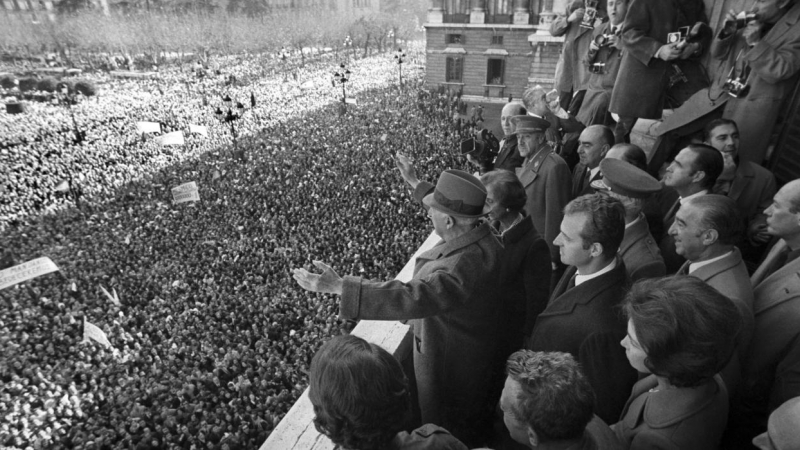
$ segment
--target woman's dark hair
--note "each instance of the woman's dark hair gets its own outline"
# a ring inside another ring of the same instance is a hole
[[[318,431],[330,438],[333,443],[351,450],[382,449],[388,446],[397,433],[404,430],[410,409],[410,395],[407,379],[398,361],[383,348],[352,335],[336,336],[323,345],[313,358],[310,369],[309,398],[313,405],[315,414],[314,423]]]
[[[742,324],[741,315],[732,301],[698,278],[687,276],[677,276],[660,279],[641,280],[635,283],[627,294],[623,304],[624,312],[632,323],[639,344],[647,355],[644,364],[653,374],[666,378],[675,387],[693,387],[701,385],[723,369],[729,361],[737,344]]]
[[[500,202],[500,205],[509,209],[513,212],[520,212],[523,210],[527,200],[527,195],[523,186],[515,174],[507,170],[498,169],[488,172],[480,177],[480,181],[487,187],[492,184],[495,187],[499,197],[496,201]]]

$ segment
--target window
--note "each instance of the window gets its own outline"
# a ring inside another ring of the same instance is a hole
[[[504,59],[488,59],[487,70],[486,84],[491,85],[503,85],[504,73]]]
[[[459,56],[453,56],[451,57],[447,57],[446,64],[446,73],[445,82],[462,82],[463,64],[463,58]]]
[[[446,44],[464,44],[463,35],[459,34],[447,34],[446,37]]]
[[[496,36],[492,36],[492,39],[491,44],[494,45],[502,45],[503,43],[503,36],[501,35],[494,35]]]

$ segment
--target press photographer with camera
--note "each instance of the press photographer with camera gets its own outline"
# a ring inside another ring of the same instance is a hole
[[[687,99],[690,92],[704,87],[699,64],[699,59],[710,40],[703,0],[668,2],[658,0],[631,0],[622,30],[623,50],[618,77],[612,93],[609,111],[620,116],[615,129],[616,143],[629,141],[629,135],[638,118],[661,119],[667,101],[668,93]]]
[[[713,57],[728,62],[731,68],[723,88],[728,97],[722,117],[737,122],[741,138],[739,155],[741,159],[761,163],[766,156],[773,126],[778,120],[784,99],[790,98],[800,70],[800,2],[796,0],[757,0],[749,12],[743,14],[729,11],[722,27],[715,39],[711,51]]]
[[[613,120],[608,112],[608,107],[613,89],[619,70],[621,60],[622,42],[621,36],[622,28],[627,12],[629,0],[607,0],[607,12],[609,20],[594,29],[588,52],[583,62],[589,69],[590,75],[583,103],[575,118],[586,126],[597,125],[613,126]]]

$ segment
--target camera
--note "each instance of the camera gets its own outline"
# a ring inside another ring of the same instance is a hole
[[[667,44],[677,44],[678,48],[685,45],[691,29],[688,25],[684,27],[680,27],[677,32],[672,32],[667,34]]]
[[[593,29],[597,13],[598,0],[585,0],[585,11],[580,25],[582,28]]]
[[[599,62],[598,63],[594,63],[590,65],[589,66],[589,71],[594,74],[603,74],[605,71],[605,63]]]
[[[611,38],[615,35],[611,34],[604,34],[596,36],[594,40],[596,45],[599,47],[603,47],[611,44]]]
[[[735,22],[737,30],[744,28],[751,22],[756,21],[756,15],[753,13],[749,13],[741,12],[736,15],[736,20]]]
[[[733,97],[738,98],[745,97],[749,92],[750,87],[748,84],[748,80],[750,71],[750,67],[746,65],[739,76],[734,76],[734,68],[732,68],[727,79],[723,85],[723,90]]]

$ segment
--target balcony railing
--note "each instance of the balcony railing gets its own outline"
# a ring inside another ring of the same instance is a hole
[[[317,431],[313,423],[314,414],[312,406],[308,398],[308,388],[300,397],[262,445],[259,450],[333,450],[335,446],[328,438]],[[361,320],[351,333],[382,347],[401,361],[411,353],[411,338],[408,326],[397,321],[373,321]],[[419,254],[431,248],[441,240],[434,232],[426,240],[414,254],[396,277],[400,281],[407,282],[412,278],[416,259]]]

